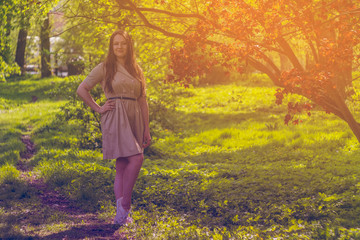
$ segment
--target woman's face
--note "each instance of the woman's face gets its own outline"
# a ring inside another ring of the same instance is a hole
[[[125,59],[127,52],[127,43],[125,39],[122,35],[118,34],[114,37],[113,42],[113,49],[114,55],[115,55],[117,59]]]

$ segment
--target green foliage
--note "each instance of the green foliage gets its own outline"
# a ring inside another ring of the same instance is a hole
[[[76,89],[83,80],[84,76],[78,75],[80,76],[73,76],[65,78],[64,82],[60,83],[49,91],[46,92],[49,96],[56,99],[59,98],[66,99],[67,103],[59,109],[62,110],[57,114],[56,118],[59,123],[63,122],[67,123],[72,122],[80,127],[80,133],[81,137],[76,147],[80,147],[86,149],[94,149],[102,147],[101,132],[100,115],[93,111],[86,105],[79,98],[76,93]],[[106,101],[105,97],[103,96],[101,87],[98,84],[91,92],[94,99],[96,101],[101,105]]]
[[[12,165],[7,164],[0,167],[0,184],[6,184],[13,183],[16,181],[20,174],[20,171],[16,169],[16,167]]]
[[[149,113],[150,128],[152,134],[155,139],[159,137],[164,137],[163,130],[165,129],[176,130],[177,124],[176,118],[179,117],[174,114],[180,98],[184,96],[189,95],[185,90],[176,85],[171,85],[160,82],[153,82],[149,86],[147,92],[148,97]]]
[[[19,153],[25,149],[24,145],[23,144],[20,139],[21,134],[21,130],[17,128],[11,128],[6,131],[4,135],[1,134],[1,140],[0,144],[1,148],[0,153],[1,158],[0,159],[0,166],[6,163],[10,163],[12,164],[16,163],[19,158]]]
[[[4,61],[2,56],[0,56],[0,82],[5,82],[7,77],[9,77],[11,75],[18,74],[20,73],[20,69],[18,65],[16,63],[14,64],[9,64]]]
[[[7,164],[6,165],[2,165],[0,168],[0,204],[3,205],[3,202],[6,207],[10,200],[11,201],[20,199],[28,198],[32,195],[31,194],[30,190],[27,185],[23,180],[19,179],[20,175],[20,171],[13,165]]]
[[[62,40],[58,42],[54,48],[54,52],[57,52],[58,60],[64,64],[70,63],[75,58],[81,57],[84,61],[85,66],[88,71],[101,62],[104,58],[107,52],[109,38],[111,34],[116,28],[117,22],[122,13],[116,12],[114,5],[111,1],[93,1],[87,2],[76,0],[74,1],[61,3],[61,8],[65,18],[71,19],[71,21],[66,21],[64,28],[66,31],[60,36]]]
[[[0,4],[0,70],[0,82],[5,81],[8,77],[12,75],[16,75],[21,73],[19,66],[14,62],[15,56],[15,50],[17,42],[17,33],[20,28],[29,29],[31,24],[35,25],[35,24],[39,23],[37,21],[41,20],[58,1],[47,1],[40,4],[33,1],[23,0],[22,1],[16,0],[10,0],[6,1],[1,1]]]

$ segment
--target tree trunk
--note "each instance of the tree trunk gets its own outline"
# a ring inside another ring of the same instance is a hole
[[[334,90],[332,97],[338,109],[339,109],[342,116],[341,118],[347,123],[356,137],[359,143],[360,143],[360,125],[355,119],[353,115],[346,104],[344,99],[342,98],[341,94],[342,93],[337,90]]]
[[[351,42],[346,40],[346,34],[350,32],[350,30],[348,31],[344,31],[344,33],[340,33],[338,39],[338,44],[342,46],[340,47],[349,52],[346,61],[343,59],[338,65],[339,69],[337,74],[338,78],[337,79],[336,84],[340,92],[341,90],[341,95],[345,100],[350,94],[351,96],[351,92],[347,92],[348,90],[352,90],[352,60],[354,57],[354,49],[353,51],[354,46]],[[354,93],[353,90],[352,93]]]
[[[28,34],[27,29],[23,28],[21,28],[18,34],[18,38],[16,52],[15,61],[19,66],[21,69],[21,74],[22,76],[25,72],[24,66],[25,64],[25,50],[26,46],[27,34]]]
[[[344,107],[342,109],[343,115],[344,113],[345,120],[349,126],[356,137],[359,143],[360,143],[360,125],[354,118],[352,114],[344,102]]]
[[[284,56],[286,55],[280,53],[279,55],[280,59],[280,65],[281,71],[287,71],[291,69],[292,67],[290,62],[287,57],[288,56]]]
[[[41,27],[40,39],[41,43],[41,76],[42,78],[51,76],[50,54],[50,41],[49,37],[50,33],[50,28],[49,17],[47,16],[43,23]]]

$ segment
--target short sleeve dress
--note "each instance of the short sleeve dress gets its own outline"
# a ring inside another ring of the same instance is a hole
[[[88,86],[93,87],[98,83],[100,83],[107,99],[116,97],[114,110],[108,111],[101,115],[101,123],[103,147],[103,159],[115,159],[121,157],[126,157],[138,154],[143,152],[142,143],[143,145],[144,123],[140,107],[137,99],[141,96],[142,88],[140,81],[130,75],[124,67],[120,64],[117,65],[117,70],[112,85],[114,92],[112,93],[105,90],[105,69],[103,63],[101,63],[93,69],[84,81]],[[118,97],[126,97],[124,99]]]

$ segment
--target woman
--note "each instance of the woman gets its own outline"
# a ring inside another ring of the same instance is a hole
[[[78,86],[77,93],[88,106],[93,110],[101,114],[101,122],[103,146],[103,159],[116,159],[116,175],[114,183],[114,190],[117,206],[117,212],[113,223],[122,225],[133,220],[128,216],[131,205],[131,197],[134,186],[143,162],[143,149],[150,145],[151,138],[149,128],[149,120],[148,105],[146,100],[145,81],[144,76],[141,69],[136,61],[132,41],[128,33],[122,30],[118,30],[111,35],[108,53],[104,62],[95,67],[82,83]],[[99,106],[90,95],[90,91],[97,83],[101,84],[107,100],[103,106]]]

